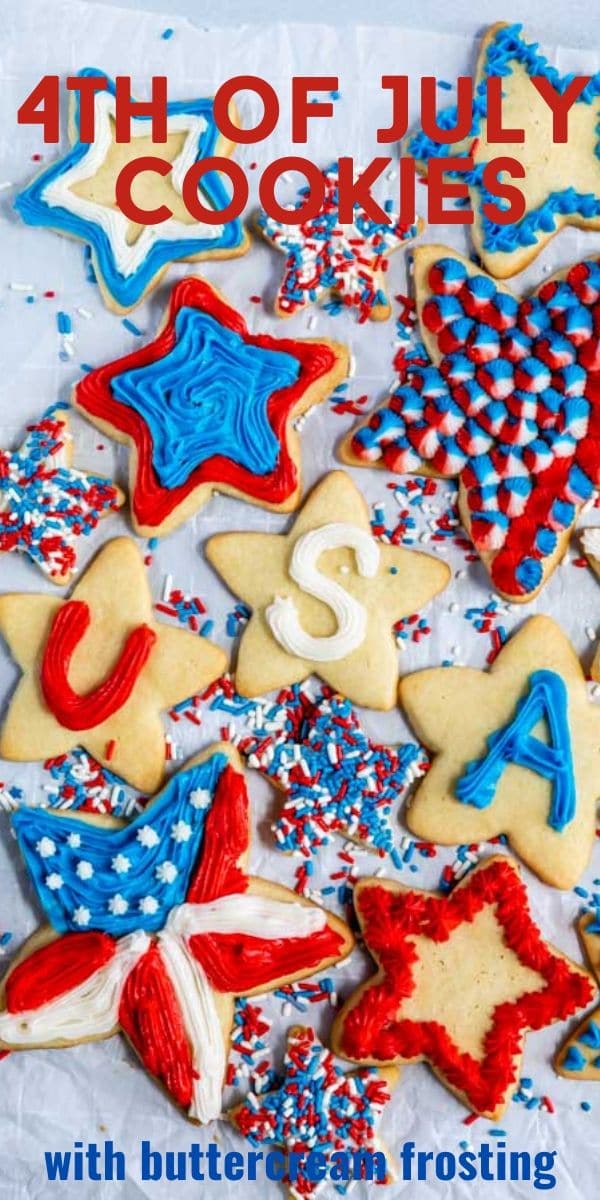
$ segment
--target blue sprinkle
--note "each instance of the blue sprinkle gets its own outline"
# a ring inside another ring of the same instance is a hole
[[[59,334],[68,334],[72,332],[72,322],[70,316],[66,313],[60,310],[57,314],[57,326]]]
[[[128,318],[123,318],[122,321],[123,326],[130,332],[136,336],[143,336],[143,331],[138,328],[133,321]]]
[[[174,28],[166,28],[161,35],[162,40],[170,40],[174,33]]]
[[[209,637],[212,632],[214,628],[214,620],[208,618],[202,625],[200,629],[200,636]]]
[[[437,79],[437,88],[448,91],[452,90],[453,84],[443,79]]]
[[[586,1101],[582,1101],[581,1104],[581,1109],[585,1112],[589,1112],[591,1109],[591,1105],[590,1103]]]

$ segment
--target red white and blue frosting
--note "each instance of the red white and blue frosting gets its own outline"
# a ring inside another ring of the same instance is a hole
[[[458,476],[465,493],[471,535],[478,551],[492,553],[491,575],[499,591],[523,599],[543,582],[544,561],[556,552],[560,536],[572,526],[579,507],[589,499],[600,478],[600,262],[590,259],[571,268],[562,279],[546,281],[535,295],[520,302],[458,256],[448,253],[433,263],[428,274],[428,295],[419,314],[424,332],[437,343],[439,362],[409,361],[406,380],[351,438],[352,454],[366,463],[379,463],[398,473],[417,471],[425,464],[444,477]]]

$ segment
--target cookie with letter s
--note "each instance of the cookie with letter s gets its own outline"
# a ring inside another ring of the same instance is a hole
[[[233,593],[251,607],[253,613],[242,635],[235,676],[236,687],[243,696],[251,696],[299,682],[313,672],[352,702],[384,710],[394,707],[398,675],[397,652],[392,630],[394,623],[428,603],[449,582],[449,567],[432,556],[378,542],[372,535],[366,502],[348,475],[335,470],[316,485],[288,533],[231,532],[214,535],[206,544],[207,557]]]
[[[163,790],[131,822],[23,808],[13,814],[13,828],[40,904],[49,922],[30,938],[8,970],[1,987],[0,1047],[21,1052],[42,1047],[62,1048],[124,1032],[148,1072],[192,1121],[204,1123],[219,1117],[236,997],[266,992],[329,967],[350,953],[354,939],[345,923],[316,904],[271,881],[248,874],[250,805],[239,757],[230,745],[214,745],[174,775]]]

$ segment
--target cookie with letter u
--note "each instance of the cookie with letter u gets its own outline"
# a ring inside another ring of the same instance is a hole
[[[313,490],[287,535],[235,531],[213,536],[206,545],[207,557],[232,591],[254,610],[240,642],[235,680],[238,691],[247,697],[298,682],[313,672],[354,703],[386,710],[394,706],[398,674],[397,653],[392,631],[393,623],[422,607],[446,586],[450,574],[448,566],[431,556],[378,542],[372,535],[366,502],[348,475],[339,471],[328,474]]]
[[[248,874],[249,836],[249,801],[238,755],[229,745],[215,745],[184,767],[132,822],[125,823],[106,817],[59,814],[43,809],[20,809],[11,820],[39,901],[49,921],[24,946],[2,982],[0,1002],[0,1047],[16,1051],[48,1047],[61,1048],[123,1032],[152,1076],[193,1121],[204,1123],[219,1116],[236,997],[276,990],[285,983],[311,975],[347,956],[354,944],[349,928],[338,917],[282,886]]]
[[[399,700],[417,736],[431,752],[433,761],[410,803],[406,818],[410,830],[420,838],[444,844],[478,843],[504,833],[515,851],[542,880],[558,888],[571,889],[585,871],[594,845],[600,773],[600,708],[589,701],[585,676],[574,650],[561,628],[547,616],[531,617],[503,648],[488,672],[464,667],[428,669],[401,679]]]
[[[133,539],[117,538],[105,545],[78,582],[68,600],[45,594],[6,593],[0,597],[0,632],[23,674],[9,703],[0,738],[0,755],[14,761],[38,761],[64,754],[79,745],[141,791],[150,792],[160,785],[164,774],[165,745],[160,713],[208,686],[226,667],[226,654],[218,647],[197,634],[156,621],[142,557]]]

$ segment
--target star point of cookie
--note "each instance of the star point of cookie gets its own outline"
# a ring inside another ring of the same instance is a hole
[[[69,128],[71,148],[64,157],[46,167],[16,199],[16,209],[28,224],[49,228],[89,244],[95,273],[106,303],[120,313],[136,307],[173,261],[196,261],[207,258],[227,258],[243,254],[250,243],[239,219],[220,224],[210,224],[191,218],[182,201],[182,184],[187,169],[202,159],[230,153],[233,145],[219,135],[214,119],[212,98],[167,103],[167,143],[152,142],[150,117],[137,117],[131,120],[131,141],[126,145],[115,140],[115,84],[107,78],[107,87],[94,95],[95,136],[92,144],[81,141],[79,95],[72,92]],[[159,224],[135,224],[115,204],[115,180],[125,163],[149,155],[168,161],[173,169],[165,176],[147,172],[133,187],[133,199],[149,211],[166,205],[173,214]],[[216,211],[226,207],[229,198],[224,182],[216,171],[202,178],[203,202]],[[104,76],[101,71],[85,67],[80,76]]]
[[[472,229],[475,248],[484,266],[497,278],[510,277],[525,268],[560,229],[568,225],[587,231],[600,230],[600,170],[598,162],[600,107],[600,71],[590,77],[568,112],[568,140],[561,142],[554,138],[552,112],[531,80],[540,79],[555,92],[564,93],[573,76],[563,76],[539,51],[538,46],[522,37],[521,26],[498,23],[488,30],[482,42],[475,78],[471,130],[463,142],[438,142],[419,131],[407,138],[407,148],[425,174],[430,160],[441,157],[471,157],[473,169],[450,173],[469,185],[474,218]],[[523,129],[524,140],[511,143],[509,155],[523,166],[525,176],[518,184],[525,199],[525,213],[518,221],[501,224],[486,214],[485,206],[492,198],[486,189],[483,177],[486,164],[498,156],[498,143],[487,140],[488,80],[497,76],[502,79],[502,118],[505,129]],[[441,114],[440,120],[449,129],[456,125],[456,106]]]
[[[362,1068],[353,1072],[344,1072],[338,1067],[330,1050],[324,1047],[312,1029],[296,1025],[289,1030],[283,1069],[283,1083],[276,1089],[257,1096],[253,1094],[227,1113],[228,1118],[253,1146],[274,1145],[288,1152],[307,1155],[327,1144],[330,1152],[331,1181],[339,1180],[335,1188],[344,1196],[352,1183],[341,1159],[361,1151],[380,1156],[385,1171],[374,1176],[378,1182],[389,1182],[390,1174],[376,1131],[376,1125],[399,1079],[399,1072],[393,1068]],[[300,1184],[287,1180],[290,1200],[316,1196],[320,1184],[305,1177]],[[336,1161],[341,1173],[335,1176]]]
[[[432,765],[411,799],[406,818],[412,832],[425,840],[447,844],[477,843],[505,833],[513,849],[538,876],[556,888],[573,888],[587,866],[594,846],[600,760],[600,708],[589,700],[585,676],[575,652],[561,628],[547,616],[531,617],[501,650],[488,672],[464,667],[433,668],[405,677],[400,683],[400,703],[419,740],[432,752]]]
[[[46,411],[42,417],[28,426],[24,441],[16,451],[0,450],[0,553],[22,553],[41,570],[47,579],[59,585],[67,584],[77,568],[78,541],[94,531],[100,520],[123,505],[125,497],[118,487],[106,478],[72,468],[72,440],[65,406],[55,405]]]
[[[23,674],[9,703],[0,738],[0,754],[13,761],[38,761],[67,753],[78,745],[84,746],[94,758],[143,791],[152,792],[164,777],[165,745],[160,713],[199,691],[222,673],[227,659],[223,651],[203,637],[155,621],[145,568],[139,551],[132,539],[118,538],[105,545],[79,580],[68,601],[39,594],[4,593],[0,598],[0,631]]]
[[[567,1078],[585,1081],[600,1081],[600,1007],[595,1007],[566,1039],[556,1055],[555,1066],[557,1072]],[[578,924],[579,937],[591,970],[600,986],[600,910],[583,915]]]
[[[459,480],[459,508],[463,521],[500,595],[520,603],[534,598],[564,554],[578,513],[600,481],[600,261],[591,258],[542,283],[535,293],[521,301],[462,256],[442,246],[424,246],[415,251],[415,282],[421,332],[430,361],[414,357],[400,386],[388,400],[347,436],[342,448],[342,459],[355,465],[384,467],[397,473],[421,471]]]
[[[368,878],[357,881],[355,903],[366,946],[377,964],[378,972],[351,996],[334,1022],[332,1042],[335,1051],[351,1061],[385,1065],[427,1061],[444,1084],[473,1111],[492,1119],[500,1117],[517,1082],[526,1033],[565,1019],[591,1001],[595,991],[588,972],[546,943],[531,916],[526,891],[514,862],[499,856],[483,861],[445,897],[408,888],[391,880]]]
[[[150,1073],[192,1120],[203,1123],[219,1117],[235,997],[274,990],[284,982],[306,977],[346,956],[353,945],[349,929],[340,919],[279,885],[248,874],[249,804],[239,759],[231,747],[216,744],[173,776],[163,791],[130,823],[54,814],[40,808],[14,815],[13,827],[39,900],[53,928],[43,927],[25,947],[3,981],[0,1042],[4,1049],[23,1051],[44,1045],[63,1047],[123,1032]]]
[[[382,709],[394,707],[398,668],[392,627],[397,620],[426,604],[447,585],[449,575],[448,565],[430,556],[377,542],[372,536],[367,505],[349,475],[339,471],[328,474],[312,491],[288,534],[233,532],[212,536],[205,549],[209,560],[233,592],[252,608],[252,616],[242,635],[236,670],[236,688],[242,695],[252,696],[301,681],[313,671],[334,689],[356,703]]]
[[[359,322],[386,319],[390,313],[390,303],[383,286],[383,277],[388,265],[387,255],[411,242],[420,232],[420,222],[405,226],[394,213],[389,212],[389,223],[377,223],[364,212],[357,202],[354,207],[354,221],[352,225],[340,224],[338,209],[338,167],[335,163],[323,171],[325,184],[324,203],[318,215],[295,225],[282,222],[261,211],[258,218],[258,226],[265,239],[286,255],[285,274],[277,294],[276,311],[282,317],[291,316],[332,292],[345,306],[357,309]]]
[[[347,375],[348,353],[344,346],[326,339],[288,339],[250,333],[242,316],[205,280],[187,276],[172,291],[165,323],[154,341],[131,354],[90,372],[74,387],[74,405],[104,432],[130,445],[130,488],[132,519],[137,532],[150,537],[167,533],[207,502],[215,489],[280,512],[296,508],[300,499],[300,442],[293,423],[297,417],[322,400]]]

